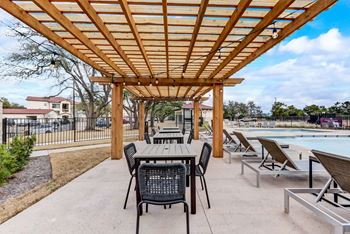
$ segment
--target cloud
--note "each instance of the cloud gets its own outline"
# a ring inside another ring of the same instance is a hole
[[[285,59],[272,66],[264,67],[259,69],[248,67],[236,76],[247,78],[241,85],[231,88],[226,88],[225,93],[226,100],[246,101],[251,100],[262,106],[265,112],[269,111],[273,102],[275,97],[280,101],[284,102],[289,105],[295,105],[302,109],[306,105],[315,104],[328,106],[333,104],[337,101],[343,101],[350,100],[350,51],[349,47],[350,37],[343,36],[339,30],[334,28],[323,34],[311,39],[305,36],[294,39],[277,47],[273,52],[268,55],[267,59],[272,56],[275,58],[279,56]]]

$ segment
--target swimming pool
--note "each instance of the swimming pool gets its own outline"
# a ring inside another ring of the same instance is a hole
[[[293,128],[248,128],[244,129],[242,128],[237,130],[248,132],[263,132],[280,133],[288,133],[303,132],[318,133],[323,132],[327,132],[323,130],[313,129]]]
[[[269,137],[267,138],[272,139],[284,144],[289,144],[298,145],[304,147],[308,149],[314,149],[331,153],[338,154],[350,157],[350,137],[343,136],[341,137],[330,136],[328,137]]]

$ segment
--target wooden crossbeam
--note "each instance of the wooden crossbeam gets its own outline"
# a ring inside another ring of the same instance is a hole
[[[210,1],[208,5],[208,6],[213,7],[221,7],[230,8],[234,7],[234,8],[238,7],[237,1]],[[190,0],[192,1],[172,1],[168,3],[168,6],[185,7],[200,7],[200,3],[198,1],[194,1]],[[128,3],[129,5],[154,6],[160,6],[163,4],[159,1],[152,1],[146,0],[142,1],[138,0],[129,0]],[[274,1],[268,0],[266,1],[257,1],[249,8],[256,8],[271,9],[273,6]],[[308,3],[315,1],[313,0],[299,0],[289,8],[297,10],[305,9],[305,5]],[[89,0],[89,2],[94,3],[116,4],[116,0]],[[75,0],[56,0],[54,1],[61,2],[71,2],[75,3],[77,1]]]
[[[63,27],[73,35],[80,41],[97,55],[111,67],[118,73],[123,76],[127,75],[108,57],[98,48],[91,42],[89,38],[82,33],[74,24],[55,7],[52,3],[47,0],[33,0],[34,3],[44,11],[45,11]]]
[[[134,73],[138,76],[140,75],[136,68],[129,59],[116,40],[112,34],[98,15],[95,10],[90,4],[87,0],[79,0],[78,3],[79,5],[85,13],[95,25],[101,34],[107,39],[110,44],[117,52],[120,56]]]
[[[190,60],[193,49],[196,42],[197,37],[203,20],[207,7],[209,0],[202,0],[198,11],[198,15],[196,21],[195,26],[193,30],[192,36],[190,44],[186,58],[185,65],[184,63],[183,71],[186,72],[188,64]]]
[[[180,97],[170,96],[168,97],[134,97],[130,98],[133,100],[146,101],[198,101],[205,101],[209,99],[206,97],[195,98],[185,97]]]
[[[188,87],[183,96],[184,97],[186,97],[191,89],[192,89],[191,85],[190,87]]]
[[[199,87],[191,96],[192,98],[196,96],[204,87],[202,86],[203,87]]]
[[[206,88],[203,90],[198,94],[196,94],[198,95],[192,98],[200,98],[209,92],[213,89],[213,87],[210,87]]]
[[[138,45],[142,55],[149,70],[152,77],[153,77],[153,72],[152,67],[148,58],[147,55],[146,51],[143,45],[142,40],[140,36],[135,22],[128,4],[127,0],[119,0],[119,3],[122,9],[131,30]]]
[[[241,0],[229,19],[221,33],[211,50],[211,52],[206,58],[199,69],[195,77],[199,78],[213,57],[227,37],[243,14],[246,8],[248,7],[252,0]]]
[[[102,84],[117,83],[124,83],[124,86],[135,86],[133,87],[142,86],[149,86],[151,82],[153,86],[189,86],[189,89],[194,86],[210,86],[215,85],[234,86],[241,83],[245,79],[241,78],[232,78],[223,80],[215,79],[197,79],[189,78],[167,79],[160,79],[157,81],[144,78],[123,78],[101,77],[90,77],[90,81]]]
[[[164,29],[165,44],[166,54],[166,66],[167,76],[170,77],[169,70],[169,53],[168,36],[168,24],[167,7],[167,0],[162,0],[163,19]]]
[[[280,0],[273,8],[272,10],[268,12],[264,18],[260,21],[252,31],[252,32],[245,37],[235,49],[230,52],[230,53],[213,72],[210,74],[209,79],[214,78],[216,74],[218,74],[226,65],[230,63],[233,58],[235,57],[250,43],[264,30],[275,20],[275,18],[279,16],[288,6],[292,4],[295,0]]]
[[[75,48],[49,29],[48,27],[42,24],[35,18],[24,11],[11,1],[7,0],[0,0],[0,7],[35,30],[40,33],[44,36],[72,54],[86,63],[90,65],[99,71],[103,73],[108,74],[106,70]]]
[[[327,9],[337,2],[337,0],[326,0],[324,1],[318,1],[315,3],[303,13],[279,32],[278,33],[279,35],[277,39],[272,38],[261,47],[232,69],[225,74],[223,78],[228,78],[248,64],[255,60],[258,57],[290,35],[295,31],[311,20],[319,14],[324,10]]]

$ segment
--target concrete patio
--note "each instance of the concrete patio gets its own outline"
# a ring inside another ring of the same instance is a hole
[[[287,216],[283,211],[283,187],[307,187],[307,177],[281,177],[276,179],[272,177],[264,177],[260,188],[254,187],[255,177],[248,170],[244,176],[240,176],[240,159],[235,159],[231,164],[227,163],[227,156],[223,159],[211,158],[207,175],[207,179],[212,208],[208,210],[205,196],[205,192],[200,189],[199,180],[197,182],[197,215],[190,215],[191,233],[328,233],[332,233],[332,227],[319,219],[312,213],[291,200],[291,213]],[[97,166],[11,219],[0,226],[0,233],[119,233],[135,233],[136,216],[135,199],[135,194],[131,191],[127,209],[122,209],[129,176],[125,158],[121,160],[106,160]],[[169,209],[165,210],[161,207],[151,206],[149,212],[141,217],[141,226],[140,233],[185,233],[185,216],[182,205],[176,205]],[[202,141],[194,141],[193,146],[199,154],[202,145]],[[322,185],[325,178],[318,178],[316,184]],[[136,144],[139,149],[142,145]]]

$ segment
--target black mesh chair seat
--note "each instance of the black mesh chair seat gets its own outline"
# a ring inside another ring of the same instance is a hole
[[[180,203],[184,203],[184,209],[186,213],[187,229],[187,233],[189,233],[189,211],[188,206],[186,202],[185,196],[186,192],[186,168],[184,164],[180,163],[155,164],[153,163],[144,163],[139,167],[138,171],[139,191],[141,199],[140,203],[138,205],[136,233],[140,232],[139,231],[139,226],[140,210],[143,204],[164,205]]]

